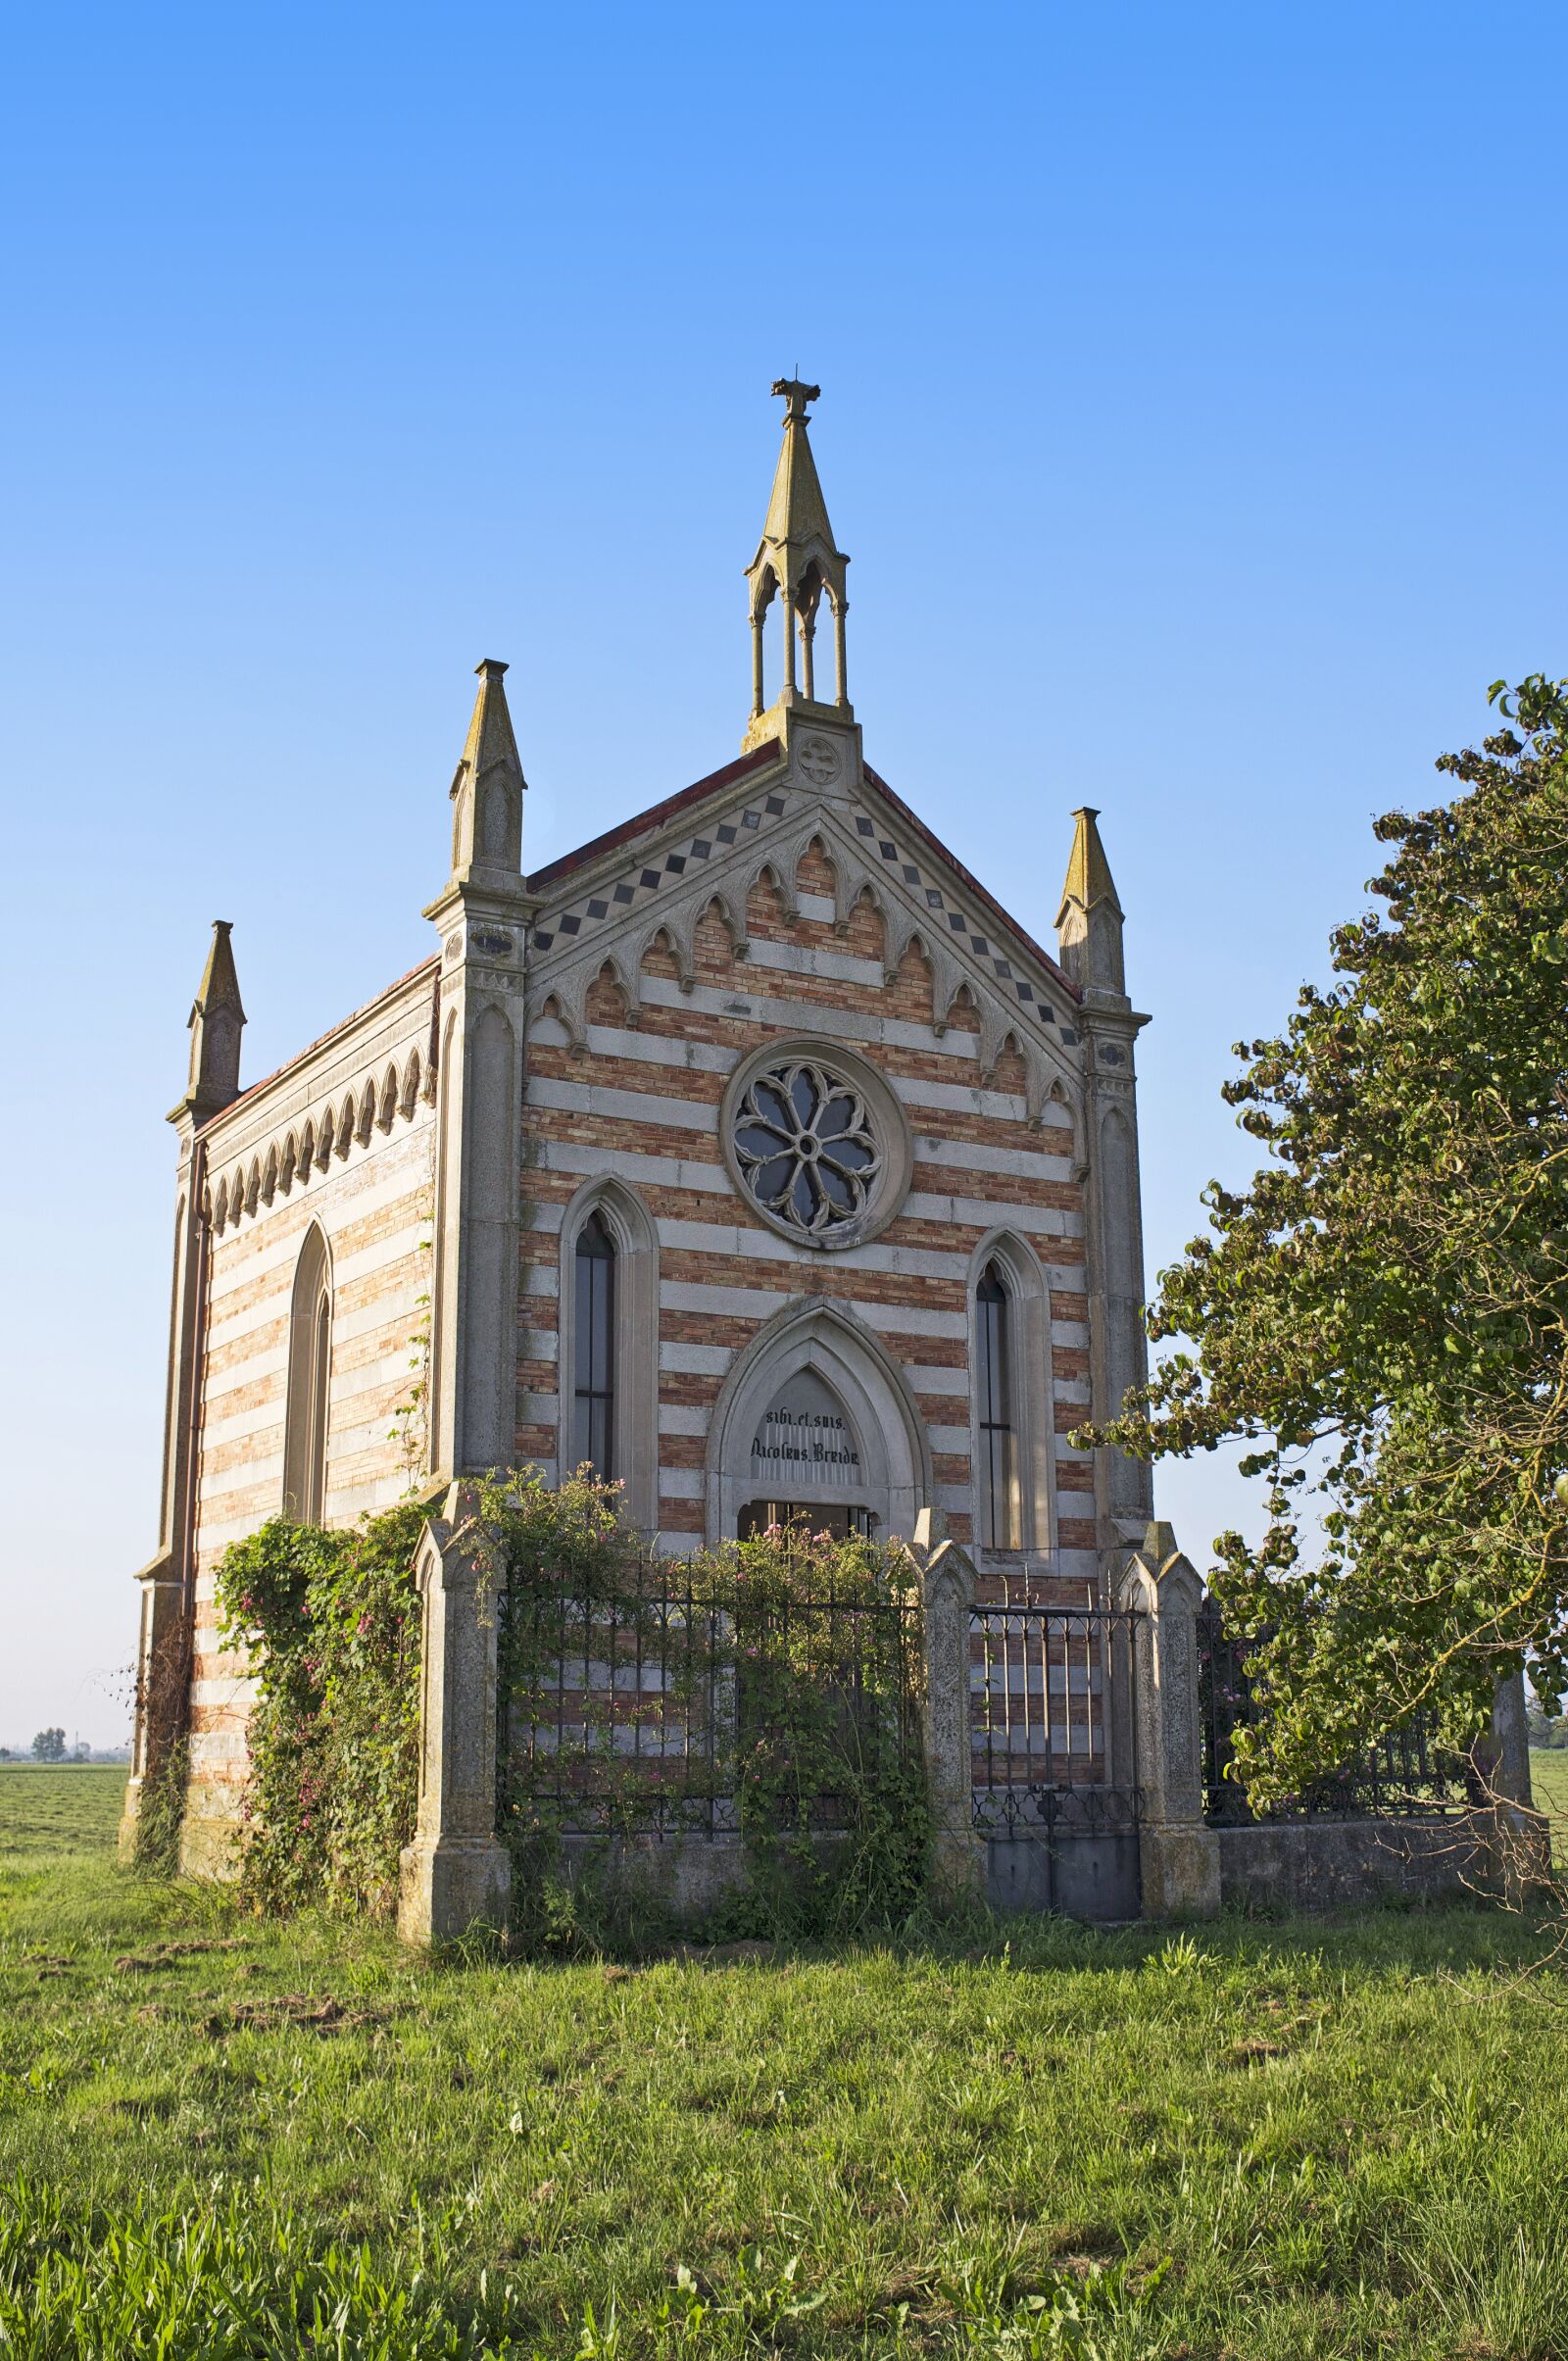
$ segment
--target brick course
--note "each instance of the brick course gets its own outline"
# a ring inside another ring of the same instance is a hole
[[[978,1095],[980,1012],[973,991],[960,987],[935,1031],[931,960],[916,938],[889,977],[830,972],[848,959],[886,965],[884,919],[863,893],[841,925],[823,910],[839,893],[834,861],[820,837],[804,852],[792,876],[765,872],[750,887],[741,920],[755,956],[737,959],[729,924],[715,900],[696,925],[690,958],[697,982],[747,1004],[737,1014],[675,991],[682,967],[668,935],[656,936],[643,958],[644,998],[632,1015],[607,963],[588,988],[583,1013],[595,1032],[585,1047],[540,1038],[530,1043],[522,1193],[533,1229],[522,1242],[523,1277],[560,1267],[553,1212],[621,1155],[700,1168],[715,1185],[695,1189],[626,1173],[659,1232],[661,1293],[702,1288],[711,1310],[660,1306],[658,1339],[663,1351],[717,1356],[712,1369],[660,1369],[659,1402],[673,1410],[711,1411],[732,1364],[764,1323],[754,1303],[818,1296],[856,1305],[903,1367],[928,1428],[968,1434],[969,1393],[931,1392],[923,1373],[967,1373],[968,1338],[881,1325],[883,1313],[965,1321],[970,1261],[979,1240],[1013,1207],[1030,1218],[1022,1233],[1049,1276],[1053,1326],[1081,1326],[1087,1317],[1082,1180],[1067,1177],[1078,1144],[1062,1107],[1048,1106],[1038,1125],[1024,1120],[1028,1077],[1015,1034],[983,1080],[986,1104],[905,1102],[914,1146],[910,1192],[954,1203],[957,1218],[902,1210],[876,1237],[877,1259],[919,1254],[920,1270],[869,1269],[805,1250],[781,1253],[772,1233],[730,1184],[714,1128],[732,1062],[834,1010],[851,1020],[847,1036],[897,1085]],[[1053,1426],[1062,1436],[1088,1416],[1086,1349],[1052,1341]],[[702,1472],[708,1461],[705,1435],[660,1433],[659,1461],[668,1471]],[[658,1508],[662,1529],[676,1536],[703,1532],[704,1502],[666,1493]],[[970,1487],[968,1447],[935,1451],[932,1480],[951,1497]],[[520,1376],[541,1437],[554,1372],[535,1359]],[[1094,1528],[1046,1504],[1058,1548],[1095,1547]],[[1093,1465],[1057,1456],[1056,1489],[1080,1497],[1094,1489]],[[560,1316],[554,1296],[524,1296],[523,1319],[547,1331]],[[672,1062],[658,1053],[672,1043],[723,1054],[712,1063]],[[878,1038],[887,1023],[928,1029],[925,1044]],[[678,1224],[730,1234],[710,1248],[686,1244]],[[598,1095],[628,1093],[649,1115],[610,1111]],[[579,1167],[540,1160],[570,1149],[593,1153]],[[761,954],[775,944],[807,959],[776,966]],[[665,1103],[699,1116],[697,1125],[660,1119]],[[955,1507],[949,1528],[962,1539],[971,1520]],[[744,1291],[749,1303],[728,1310],[723,1296]],[[1059,1216],[1060,1228],[1034,1228],[1041,1213]],[[569,1104],[541,1104],[539,1085]]]

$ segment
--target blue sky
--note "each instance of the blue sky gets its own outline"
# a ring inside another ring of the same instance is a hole
[[[1491,678],[1568,667],[1557,493],[1563,431],[1565,152],[1550,112],[1568,58],[1560,8],[1393,6],[768,7],[35,9],[7,27],[0,169],[5,184],[0,744],[11,862],[11,1347],[3,1366],[12,1459],[0,1740],[53,1721],[105,1741],[123,1726],[110,1675],[133,1650],[132,1572],[154,1546],[175,1100],[210,918],[233,918],[254,1078],[423,955],[476,660],[503,656],[530,782],[525,859],[534,866],[738,752],[750,686],[742,571],[760,530],[778,435],[769,380],[796,368],[822,385],[814,446],[851,576],[850,679],[871,761],[1036,934],[1050,936],[1076,803],[1096,802],[1128,917],[1128,978],[1145,1008],[1142,1106],[1150,1271],[1193,1234],[1202,1182],[1250,1168],[1218,1091],[1233,1040],[1278,1024],[1375,864],[1370,816],[1436,793],[1430,759],[1481,732]],[[1209,1462],[1161,1472],[1160,1502],[1195,1554],[1239,1510],[1235,1480]]]

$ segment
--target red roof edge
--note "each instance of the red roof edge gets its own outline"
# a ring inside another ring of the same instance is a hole
[[[780,744],[775,738],[555,861],[526,879],[530,895],[545,891],[599,856],[653,829],[714,793],[776,762]],[[973,895],[1060,984],[1072,1000],[1081,1003],[1082,993],[1053,956],[1041,947],[874,769],[866,763],[863,774],[912,831],[947,862]]]
[[[248,1101],[284,1077],[322,1047],[384,1002],[423,975],[434,973],[440,966],[440,954],[435,954],[419,963],[309,1044],[271,1072],[249,1086],[225,1107],[220,1109],[200,1127],[199,1136],[204,1136]]]
[[[772,738],[751,752],[561,858],[527,878],[527,892],[535,895],[602,854],[648,831],[709,796],[778,761],[779,742]]]
[[[903,821],[950,865],[962,882],[1031,955],[1040,960],[1075,1002],[1082,1002],[1082,993],[1056,959],[1040,946],[875,770],[864,764],[864,776],[898,813]]]

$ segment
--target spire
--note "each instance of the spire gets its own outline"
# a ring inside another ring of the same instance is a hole
[[[479,683],[465,748],[449,792],[454,803],[453,882],[475,882],[515,892],[520,872],[522,797],[526,787],[503,683],[508,664],[497,660],[483,660],[476,667]]]
[[[1098,827],[1099,810],[1085,806],[1074,812],[1075,833],[1055,923],[1062,964],[1079,988],[1125,996],[1122,931],[1124,918]]]
[[[844,618],[847,612],[847,558],[836,546],[808,436],[807,406],[819,398],[819,388],[792,378],[776,380],[771,391],[786,401],[782,444],[762,537],[747,573],[751,591],[754,668],[751,744],[769,733],[759,728],[764,706],[763,619],[775,594],[780,597],[785,624],[783,683],[776,704],[781,707],[816,703],[814,638],[819,606],[825,592],[835,621],[835,711],[845,719],[852,718],[847,690]]]
[[[172,1120],[187,1113],[200,1125],[239,1096],[240,1045],[245,1020],[231,945],[231,921],[213,921],[213,941],[188,1021],[191,1045],[187,1093]]]
[[[803,549],[812,541],[836,557],[833,535],[809,440],[807,405],[820,397],[820,389],[793,379],[774,382],[771,392],[786,399],[783,440],[759,556],[764,550]]]

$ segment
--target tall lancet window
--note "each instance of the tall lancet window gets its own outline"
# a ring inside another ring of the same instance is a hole
[[[976,1289],[976,1352],[978,1390],[982,1537],[984,1546],[995,1549],[1016,1548],[1018,1527],[1015,1439],[1011,1411],[1012,1303],[996,1262],[988,1263]]]
[[[574,1414],[573,1466],[588,1462],[603,1479],[614,1474],[614,1406],[615,1248],[608,1230],[596,1211],[583,1225],[575,1243],[574,1352]]]
[[[332,1317],[331,1274],[325,1240],[318,1226],[311,1225],[297,1264],[291,1309],[285,1437],[284,1513],[298,1522],[321,1523],[325,1508]]]

